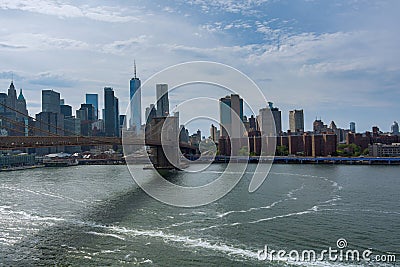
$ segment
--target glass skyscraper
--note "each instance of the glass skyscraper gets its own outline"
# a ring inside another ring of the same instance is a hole
[[[136,64],[134,64],[134,76],[130,81],[130,111],[129,128],[135,129],[136,133],[139,133],[141,126],[141,83],[140,79],[136,77]]]
[[[105,105],[104,114],[105,132],[106,136],[119,136],[119,115],[118,102],[118,98],[115,97],[113,89],[109,87],[105,87],[104,90],[104,101]]]
[[[98,94],[86,94],[86,104],[90,104],[93,105],[93,106],[95,110],[95,119],[93,120],[97,120],[98,118],[98,114],[99,116],[98,111],[99,113],[98,106]]]
[[[233,116],[232,112],[235,112],[241,121],[243,121],[243,99],[238,96],[240,95],[233,94],[232,95],[221,98],[219,104],[220,102],[220,116],[221,132],[221,136],[225,136],[225,137],[229,136],[229,131],[232,136],[232,130],[235,129],[239,129],[239,125],[234,125],[232,128],[232,124],[235,120],[231,117]]]
[[[157,112],[157,117],[167,117],[169,114],[169,106],[168,89],[168,85],[166,84],[156,84],[156,89],[157,105],[156,114]]]
[[[59,114],[60,112],[60,93],[56,92],[52,90],[42,90],[42,112],[51,112]]]

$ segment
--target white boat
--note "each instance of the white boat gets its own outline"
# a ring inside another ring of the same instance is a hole
[[[47,167],[63,167],[74,166],[78,165],[78,163],[77,158],[72,156],[71,154],[65,153],[53,153],[55,154],[50,154],[46,155],[43,159],[43,164]]]

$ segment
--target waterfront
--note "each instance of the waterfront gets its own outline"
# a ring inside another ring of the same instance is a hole
[[[87,266],[100,265],[125,265],[186,266],[190,265],[221,266],[286,266],[281,262],[258,261],[256,252],[266,245],[274,249],[296,250],[313,249],[318,251],[336,246],[338,238],[345,238],[351,249],[364,249],[371,248],[374,253],[399,253],[398,248],[400,241],[400,220],[398,166],[299,165],[274,165],[267,179],[258,191],[251,194],[247,192],[251,173],[256,165],[249,164],[246,174],[232,192],[217,202],[194,209],[177,208],[157,202],[148,196],[134,184],[126,166],[76,166],[65,168],[46,168],[0,173],[0,265],[40,266],[57,265]],[[172,175],[170,179],[175,183],[185,185],[195,185],[204,184],[216,178],[224,169],[224,164],[213,164],[204,173],[190,176],[183,172]],[[324,261],[312,263],[317,266],[349,266],[345,263]],[[151,171],[138,166],[138,174],[152,176]],[[365,262],[352,265],[365,266]]]

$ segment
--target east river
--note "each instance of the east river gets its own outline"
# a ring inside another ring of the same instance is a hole
[[[126,166],[78,166],[63,168],[46,168],[0,173],[0,266],[129,266],[133,265],[152,266],[361,266],[394,266],[391,262],[377,262],[373,255],[395,255],[399,264],[400,256],[400,166],[299,165],[274,165],[262,186],[254,193],[248,193],[250,177],[255,165],[250,164],[238,185],[225,197],[213,203],[197,208],[178,208],[164,204],[150,197],[135,184]],[[269,250],[297,251],[314,250],[317,254],[330,248],[338,250],[338,239],[346,243],[342,250],[373,251],[369,261],[324,258],[313,261],[296,260],[293,253],[281,259],[262,258],[265,247]],[[186,184],[192,181],[206,183],[214,179],[224,171],[225,164],[214,164],[200,174],[195,175],[183,172],[172,174],[171,180],[178,184]],[[138,175],[148,175],[152,170],[145,170],[139,165]]]

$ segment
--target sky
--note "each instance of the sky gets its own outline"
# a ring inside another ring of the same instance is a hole
[[[268,100],[281,109],[283,130],[288,129],[288,110],[304,109],[306,130],[311,130],[313,121],[320,118],[327,124],[334,120],[338,127],[348,128],[350,120],[356,122],[357,131],[365,131],[376,125],[383,131],[389,131],[392,123],[400,120],[399,104],[400,100],[400,52],[398,46],[400,42],[400,1],[374,1],[352,0],[343,1],[291,0],[249,0],[245,1],[219,0],[134,1],[0,0],[0,91],[6,92],[12,78],[17,89],[22,88],[27,102],[30,116],[41,111],[41,89],[51,89],[60,92],[66,103],[77,109],[85,100],[85,93],[99,93],[100,107],[103,106],[103,87],[109,86],[113,87],[120,102],[120,113],[125,113],[129,98],[129,81],[133,74],[133,61],[136,60],[138,77],[144,82],[154,74],[172,65],[190,61],[212,61],[232,66],[246,75],[255,82]],[[223,93],[213,97],[224,97]]]

